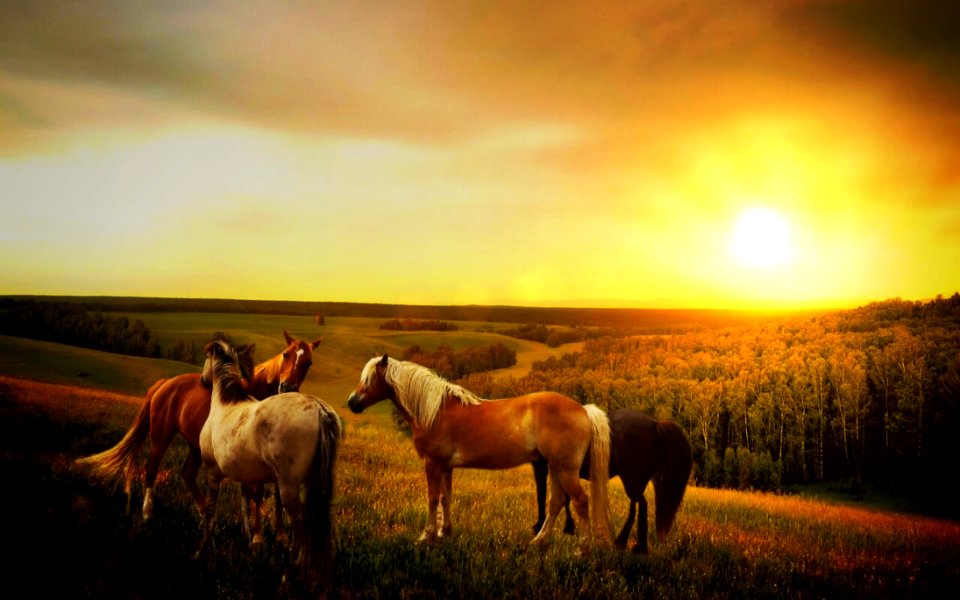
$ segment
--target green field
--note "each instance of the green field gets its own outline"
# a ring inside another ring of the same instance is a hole
[[[557,533],[553,545],[542,552],[528,547],[535,515],[534,490],[530,469],[455,472],[453,505],[455,536],[429,548],[413,544],[426,518],[426,487],[421,465],[409,437],[395,429],[386,403],[357,416],[342,407],[366,360],[378,352],[398,353],[411,344],[462,346],[501,340],[517,350],[519,362],[572,348],[550,349],[485,331],[483,322],[460,322],[460,331],[414,333],[379,330],[380,319],[330,316],[322,328],[306,317],[199,313],[138,313],[157,335],[205,340],[216,330],[230,334],[238,343],[257,343],[257,358],[262,360],[283,347],[283,328],[306,340],[324,336],[303,390],[329,399],[344,419],[346,432],[338,462],[335,513],[337,541],[332,598],[615,598],[636,597],[713,598],[948,597],[960,582],[960,524],[776,495],[690,488],[674,530],[664,544],[651,540],[651,555],[642,558],[610,549],[578,557],[574,540]],[[0,336],[0,373],[17,379],[0,378],[0,464],[7,477],[0,495],[0,511],[14,519],[12,547],[17,549],[8,584],[32,597],[169,597],[278,598],[304,597],[282,583],[286,554],[269,535],[266,546],[254,554],[243,541],[235,489],[223,495],[216,529],[217,555],[206,564],[191,560],[199,538],[199,518],[177,473],[184,456],[182,443],[169,452],[157,488],[157,521],[145,525],[137,515],[141,490],[135,488],[134,515],[123,515],[124,493],[115,483],[95,481],[73,464],[73,459],[112,446],[126,431],[143,391],[157,378],[197,368],[181,363],[131,358]],[[618,480],[611,481],[612,528],[618,529],[626,513],[626,499]],[[79,386],[56,387],[24,380]]]
[[[414,344],[431,351],[444,344],[456,350],[475,345],[488,345],[500,341],[517,353],[517,366],[500,371],[500,375],[518,376],[527,372],[534,361],[576,350],[581,344],[570,344],[555,348],[490,332],[509,328],[510,324],[462,321],[456,323],[459,329],[451,332],[400,332],[379,329],[385,319],[365,317],[328,317],[323,326],[316,325],[312,317],[280,315],[169,312],[165,313],[118,313],[132,320],[142,320],[165,348],[182,339],[201,347],[217,332],[227,333],[238,344],[256,343],[256,360],[262,361],[284,350],[284,328],[293,336],[309,341],[323,338],[315,353],[313,365],[302,390],[331,399],[345,398],[355,385],[361,369],[368,359],[385,352],[397,356]],[[0,335],[0,373],[37,380],[99,388],[139,395],[159,378],[197,370],[196,366],[178,362],[143,359]]]

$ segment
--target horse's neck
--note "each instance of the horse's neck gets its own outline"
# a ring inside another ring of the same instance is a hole
[[[413,429],[419,427],[419,425],[411,414],[409,409],[401,402],[391,397],[391,401],[406,423]]]
[[[224,381],[216,380],[213,384],[211,394],[211,399],[210,416],[207,418],[217,419],[229,410],[230,407],[240,403],[248,397],[240,380]]]
[[[279,383],[279,361],[277,356],[255,366],[253,375],[249,390],[250,394],[257,398],[262,398],[271,395],[272,391],[278,389]]]

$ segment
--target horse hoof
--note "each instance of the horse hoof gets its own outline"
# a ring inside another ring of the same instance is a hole
[[[537,535],[530,541],[530,546],[540,548],[545,548],[549,545],[550,541],[546,536]]]
[[[264,545],[264,538],[262,534],[258,534],[253,537],[250,545],[252,550],[256,550],[260,548]]]
[[[648,555],[648,548],[642,546],[638,544],[632,548],[632,553],[635,555]]]
[[[436,532],[428,532],[424,531],[419,537],[416,542],[419,545],[428,544],[432,544],[436,542],[438,537]]]

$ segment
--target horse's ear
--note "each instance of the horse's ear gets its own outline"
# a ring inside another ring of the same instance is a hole
[[[384,354],[378,364],[382,367],[387,367],[389,359],[387,354]]]
[[[319,346],[323,338],[323,336],[322,336],[310,344],[314,349],[318,346]]]
[[[207,343],[204,347],[204,353],[209,355],[212,351],[217,345],[215,341],[212,341]]]
[[[292,343],[294,341],[294,337],[293,339],[285,328],[283,332],[286,341],[288,345]]]

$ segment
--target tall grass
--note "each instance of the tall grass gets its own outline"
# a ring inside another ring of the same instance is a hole
[[[612,549],[578,557],[576,541],[558,532],[547,550],[529,548],[535,514],[532,470],[524,467],[507,471],[456,471],[454,475],[453,536],[429,547],[414,544],[426,519],[426,483],[410,438],[392,428],[386,409],[358,416],[342,412],[347,429],[339,457],[334,512],[337,542],[330,596],[348,598],[614,598],[637,597],[706,598],[752,597],[767,598],[947,598],[960,582],[960,524],[865,510],[783,496],[690,488],[673,531],[665,543],[652,543],[650,556],[638,557]],[[106,448],[117,441],[129,425],[141,399],[70,387],[43,385],[0,376],[0,463],[5,480],[0,488],[0,513],[7,517],[15,556],[5,566],[9,585],[31,597],[116,597],[167,598],[187,595],[224,598],[302,598],[302,590],[285,578],[288,555],[268,528],[265,547],[251,552],[243,537],[236,486],[226,485],[215,529],[216,552],[208,562],[192,559],[200,538],[199,517],[177,472],[185,454],[179,443],[169,454],[157,488],[156,520],[144,525],[138,514],[140,489],[135,490],[134,515],[124,515],[125,497],[118,484],[95,480],[73,464],[74,458]],[[613,528],[620,528],[628,503],[618,480],[611,481]]]

